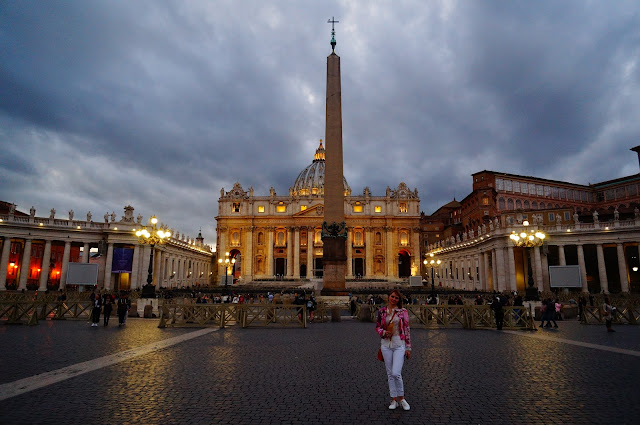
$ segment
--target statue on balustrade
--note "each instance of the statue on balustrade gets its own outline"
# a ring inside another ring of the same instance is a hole
[[[88,212],[87,213],[86,220],[87,222],[91,222],[92,218],[92,215],[90,211]]]
[[[104,216],[104,220],[106,224],[107,223],[109,222],[109,214],[107,211]]]
[[[32,206],[30,209],[30,217],[34,218],[33,217],[35,216],[36,212],[35,208]],[[10,210],[11,215],[15,210],[15,205],[12,204]]]
[[[599,215],[597,211],[598,210],[594,210],[593,215],[592,213],[593,217],[593,222],[595,223],[599,223]]]
[[[619,212],[617,208],[617,206],[614,211],[614,221],[619,221]]]
[[[137,224],[141,224],[142,220],[142,218],[143,218],[141,214],[137,214],[139,215],[136,217]]]
[[[50,217],[48,218],[53,219],[55,218],[56,211],[55,208],[52,208],[50,211]]]
[[[115,222],[116,216],[115,212],[112,212],[110,216],[111,217],[111,221],[112,223]]]
[[[576,210],[576,212],[575,210],[573,216],[574,222],[575,224],[579,224],[579,215]]]
[[[69,216],[69,220],[73,220],[74,214],[74,213],[73,209],[71,209],[68,214]]]

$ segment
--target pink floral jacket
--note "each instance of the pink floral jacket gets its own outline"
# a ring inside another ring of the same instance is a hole
[[[408,311],[404,308],[398,310],[397,316],[400,320],[400,325],[401,323],[399,334],[401,339],[405,341],[406,350],[409,351],[411,350],[411,342],[410,335],[409,318]],[[380,337],[382,338],[386,327],[387,307],[383,307],[378,310],[377,317],[376,326],[376,330]]]

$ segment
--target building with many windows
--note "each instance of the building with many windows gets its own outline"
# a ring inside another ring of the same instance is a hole
[[[68,218],[56,218],[56,212],[53,208],[48,217],[38,217],[33,206],[29,214],[16,210],[13,204],[0,202],[0,290],[53,290],[66,288],[68,263],[98,263],[98,287],[108,290],[131,290],[141,288],[147,281],[151,250],[151,245],[140,244],[135,232],[143,227],[141,215],[134,219],[132,206],[124,207],[124,215],[117,221],[115,213],[105,214],[103,221],[93,221],[91,213],[82,218],[75,217],[74,212],[69,210]],[[206,245],[201,235],[193,240],[171,230],[172,236],[165,244],[155,246],[153,260],[153,284],[157,287],[178,287],[209,283],[213,253],[211,247]]]
[[[217,251],[222,255],[227,252],[235,261],[232,272],[235,278],[246,282],[280,279],[296,280],[322,277],[323,244],[321,237],[323,210],[325,152],[321,141],[312,163],[301,171],[287,195],[277,195],[272,187],[268,196],[255,196],[252,187],[245,191],[238,182],[230,191],[221,190],[217,220]],[[358,279],[396,281],[420,274],[420,214],[418,193],[401,182],[395,190],[388,187],[384,196],[373,196],[367,186],[360,195],[354,195],[345,178],[344,183],[344,207],[347,229],[347,279]],[[225,276],[225,266],[220,266],[218,275]]]

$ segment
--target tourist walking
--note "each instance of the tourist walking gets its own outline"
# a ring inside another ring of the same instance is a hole
[[[502,330],[504,321],[504,313],[503,304],[500,296],[496,296],[491,304],[491,308],[494,312],[497,330]]]
[[[122,291],[118,299],[117,304],[117,315],[118,313],[119,326],[124,326],[126,321],[126,317],[129,310],[131,306],[131,302],[126,292]]]
[[[603,317],[605,320],[606,328],[608,332],[614,332],[616,331],[612,329],[612,325],[613,313],[616,308],[611,305],[610,302],[608,295],[604,297],[603,312],[604,312]]]
[[[546,299],[543,303],[545,307],[542,313],[542,317],[540,327],[551,327],[551,321],[554,325],[554,328],[558,328],[557,322],[555,321],[556,309],[555,304],[552,299]],[[545,320],[547,322],[545,326],[544,324]]]
[[[405,358],[409,359],[411,355],[411,346],[409,320],[408,312],[403,306],[402,302],[403,298],[401,293],[397,290],[392,290],[388,295],[388,305],[379,309],[377,316],[376,330],[381,338],[381,350],[386,369],[390,394],[392,400],[388,408],[393,410],[400,406],[405,410],[410,410],[410,406],[404,396],[404,388],[402,376],[401,374]]]
[[[102,304],[102,299],[100,295],[92,294],[93,296],[92,307],[92,327],[97,327],[99,323]]]
[[[309,319],[311,323],[314,319],[314,312],[316,308],[317,304],[317,303],[313,295],[314,294],[311,294],[306,304],[308,313],[309,313]]]
[[[109,320],[112,312],[113,306],[113,296],[109,293],[105,293],[103,297],[103,320],[104,326],[108,326]]]

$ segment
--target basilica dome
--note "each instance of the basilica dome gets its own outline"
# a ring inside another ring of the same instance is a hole
[[[324,195],[325,160],[325,150],[321,140],[318,148],[315,153],[313,162],[303,170],[299,174],[293,186],[290,191],[293,196],[307,196],[311,195],[320,196]],[[343,177],[344,193],[345,197],[351,195],[351,190],[347,182]]]

